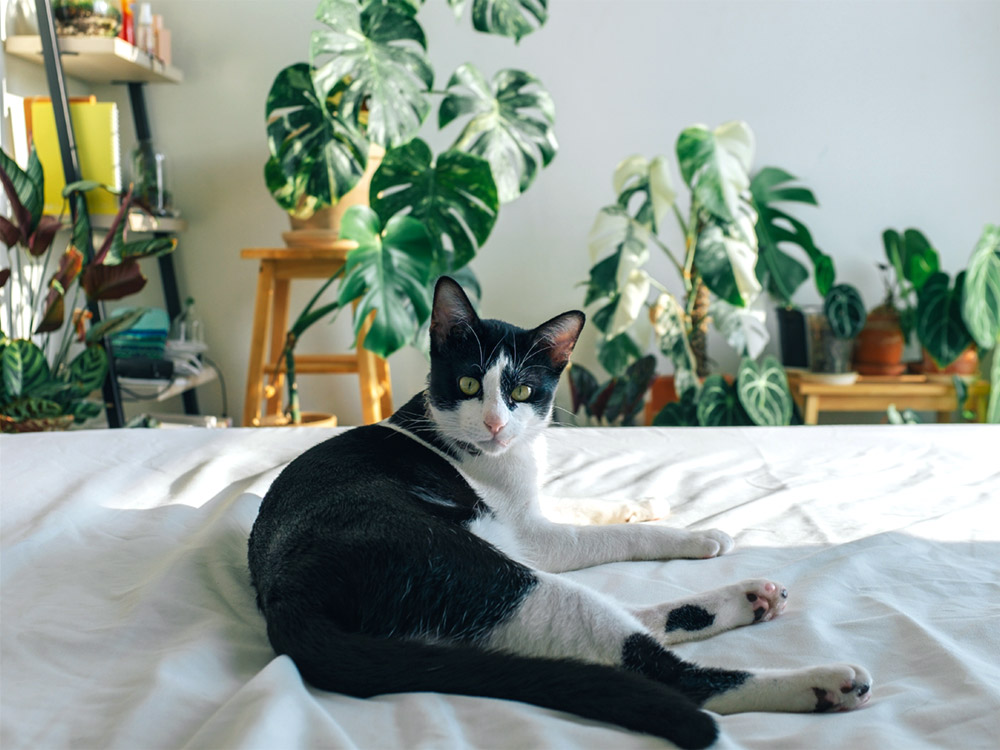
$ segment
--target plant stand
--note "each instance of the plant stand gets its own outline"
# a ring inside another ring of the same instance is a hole
[[[344,265],[348,252],[356,246],[352,241],[339,241],[326,248],[248,248],[241,251],[241,258],[259,261],[259,271],[252,329],[242,426],[260,426],[279,413],[281,402],[281,390],[285,366],[281,356],[288,327],[290,282],[294,279],[327,279]],[[295,356],[295,368],[298,375],[329,373],[358,374],[363,420],[365,424],[378,422],[392,414],[392,397],[388,362],[360,346],[368,330],[367,324],[360,332],[355,353],[342,354],[300,355]],[[265,360],[265,344],[270,339],[269,350]]]

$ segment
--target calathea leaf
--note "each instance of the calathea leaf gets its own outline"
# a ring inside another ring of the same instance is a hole
[[[667,403],[653,419],[652,426],[667,426],[686,427],[699,425],[696,400],[697,392],[693,390],[689,390],[680,397],[679,401]]]
[[[711,132],[703,126],[693,126],[681,132],[676,145],[677,156],[683,178],[692,191],[695,202],[712,216],[725,223],[736,222],[741,212],[741,204],[745,202],[743,195],[750,186],[749,171],[754,153],[754,137],[748,126],[741,122],[730,122]]]
[[[420,139],[415,139],[408,144],[389,150],[372,180],[372,206],[384,225],[396,215],[406,215],[423,223],[430,237],[433,250],[433,275],[437,276],[465,266],[487,239],[495,223],[499,206],[498,196],[489,164],[477,156],[454,150],[445,151],[432,165],[432,155],[428,146]]]
[[[96,344],[91,344],[72,360],[69,366],[69,383],[71,387],[70,395],[77,397],[84,396],[97,389],[103,384],[108,368],[107,356],[102,345]]]
[[[985,350],[992,348],[996,345],[1000,336],[1000,226],[987,225],[977,243],[968,263],[962,297],[962,318],[968,330],[980,349]],[[994,359],[1000,358],[998,354],[994,352]]]
[[[574,362],[569,365],[569,380],[571,395],[571,403],[572,411],[575,415],[581,407],[589,403],[597,391],[598,383],[594,375],[582,365]]]
[[[354,320],[355,334],[359,334],[371,314],[376,313],[363,343],[365,348],[383,357],[387,357],[412,342],[421,325],[429,317],[431,308],[430,275],[433,258],[430,240],[424,227],[419,221],[406,217],[393,217],[382,233],[378,216],[370,207],[354,206],[345,213],[341,226],[341,238],[356,241],[359,245],[348,254],[344,279],[339,290],[338,300],[342,306],[357,301]]]
[[[28,249],[32,256],[39,257],[44,255],[51,245],[58,231],[63,228],[62,222],[56,217],[43,215],[39,220],[35,229],[28,241]]]
[[[96,262],[86,266],[81,277],[81,285],[87,294],[89,300],[110,300],[119,299],[138,292],[145,286],[147,279],[142,273],[137,262],[132,259],[126,259],[118,265],[103,265]]]
[[[614,386],[607,401],[604,413],[604,417],[611,423],[618,422],[623,425],[631,425],[635,417],[642,408],[643,399],[655,375],[655,359],[651,354],[634,361],[619,378],[615,379]]]
[[[744,356],[739,368],[736,387],[740,403],[755,424],[765,426],[782,426],[790,424],[793,410],[793,404],[784,369],[774,357],[767,355],[759,367],[753,359]]]
[[[917,314],[917,336],[939,367],[945,367],[955,360],[972,342],[972,338],[964,323],[961,310],[964,290],[965,272],[959,273],[956,279],[954,287],[950,287],[948,274],[937,272],[926,281],[918,293]]]
[[[741,404],[735,388],[731,385],[720,375],[715,374],[707,377],[698,396],[697,409],[698,423],[703,426],[733,426],[748,425],[752,423],[749,417]]]
[[[474,28],[482,32],[512,37],[517,41],[543,25],[547,19],[547,0],[473,0],[472,15]],[[460,2],[449,0],[458,15]]]
[[[41,165],[35,150],[31,149],[27,170],[24,170],[0,148],[0,180],[3,184],[23,243],[27,244],[28,240],[33,233],[41,217],[44,200],[44,180]]]
[[[4,391],[8,398],[16,399],[22,396],[30,396],[39,388],[51,380],[50,370],[44,354],[38,346],[29,340],[15,339],[8,342],[0,357],[0,363],[2,370]]]
[[[64,317],[64,297],[66,292],[77,278],[82,270],[83,256],[74,246],[70,245],[60,258],[59,268],[49,282],[49,290],[42,309],[43,319],[37,328],[35,333],[44,333],[58,330],[62,325]]]
[[[335,90],[340,96],[338,116],[373,142],[385,147],[400,145],[414,137],[430,108],[426,94],[433,84],[433,70],[425,54],[426,42],[423,30],[412,14],[391,4],[368,5],[362,9],[354,0],[321,0],[316,17],[330,28],[312,32],[311,58],[315,67],[314,84],[319,97],[324,100]]]
[[[331,101],[320,99],[314,88],[311,65],[301,63],[285,67],[276,77],[269,92],[266,105],[268,141],[271,156],[265,166],[265,179],[269,190],[281,206],[297,218],[308,219],[318,208],[334,204],[355,186],[366,168],[369,148],[368,143],[360,133],[337,117]]]
[[[131,309],[117,314],[113,314],[90,328],[85,335],[85,341],[89,344],[95,343],[106,337],[122,331],[131,329],[148,310],[148,308],[141,307]]]
[[[552,127],[554,120],[554,108],[551,97],[536,77],[522,71],[510,69],[500,70],[489,84],[480,71],[470,64],[463,64],[450,78],[439,112],[439,127],[443,128],[460,116],[473,115],[454,143],[454,148],[481,156],[489,162],[496,182],[500,201],[504,203],[514,200],[529,187],[540,167],[548,165],[554,157],[558,147]]]

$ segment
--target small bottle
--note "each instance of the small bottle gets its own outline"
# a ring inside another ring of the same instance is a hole
[[[135,35],[134,31],[135,27],[133,10],[134,4],[134,0],[121,0],[122,16],[122,21],[118,36],[122,39],[130,44],[135,44]]]
[[[179,344],[187,346],[196,351],[202,351],[205,345],[203,328],[202,323],[196,311],[193,297],[188,297],[185,302],[184,309],[172,322],[170,333],[170,339]]]
[[[138,19],[135,26],[135,45],[149,55],[153,55],[155,51],[155,41],[153,27],[153,16],[150,3],[141,3],[139,7],[139,12]]]

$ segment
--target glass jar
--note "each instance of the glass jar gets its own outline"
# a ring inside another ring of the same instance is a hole
[[[115,0],[53,0],[52,5],[53,16],[57,33],[64,36],[86,36],[115,37],[118,33],[121,23],[121,13]]]
[[[155,149],[151,140],[146,139],[139,141],[132,155],[133,197],[154,214],[161,216],[172,216],[171,197],[168,187],[165,157]]]

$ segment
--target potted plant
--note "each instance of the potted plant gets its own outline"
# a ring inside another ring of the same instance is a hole
[[[918,300],[918,335],[927,336],[928,341],[952,338],[947,334],[934,334],[936,327],[934,317],[945,310],[949,322],[943,326],[944,330],[955,330],[953,309],[958,305],[962,323],[978,349],[981,364],[990,363],[982,378],[989,383],[989,397],[985,417],[987,422],[1000,423],[1000,335],[1000,225],[986,225],[971,255],[963,278],[956,280],[956,287],[961,289],[960,301],[956,302],[954,294],[944,294],[944,285],[939,282],[932,284],[933,276],[925,287],[922,299]],[[961,346],[961,337],[956,335],[943,349],[949,353]]]
[[[788,424],[793,407],[782,367],[770,356],[759,367],[755,360],[766,342],[766,331],[760,318],[746,310],[763,289],[754,271],[758,260],[757,215],[749,190],[754,141],[748,125],[732,121],[712,130],[700,125],[684,129],[675,144],[680,173],[691,194],[686,215],[678,206],[666,159],[632,156],[618,165],[614,177],[617,203],[601,209],[591,234],[590,250],[595,259],[586,287],[585,305],[601,305],[591,318],[600,333],[597,359],[614,380],[625,378],[626,388],[632,387],[627,374],[643,353],[633,334],[647,316],[661,350],[675,367],[675,388],[680,400],[664,408],[655,422],[665,424]],[[714,318],[743,357],[735,383],[709,371],[706,340],[708,323]],[[646,270],[652,247],[661,250],[677,273],[684,292],[681,300]],[[673,252],[659,234],[667,215],[673,215],[683,235],[683,252]],[[581,403],[579,382],[587,379],[576,364],[571,372],[575,403]],[[600,398],[608,390],[593,388]]]
[[[91,250],[91,229],[83,197],[87,190],[105,188],[87,180],[66,186],[64,191],[73,209],[72,235],[68,246],[59,254],[54,241],[63,225],[59,218],[43,215],[44,178],[38,157],[33,150],[24,171],[4,152],[0,151],[0,175],[13,215],[0,218],[0,229],[9,265],[0,271],[4,324],[0,336],[0,427],[5,431],[26,431],[67,427],[99,414],[103,405],[89,397],[104,382],[108,365],[102,338],[133,325],[144,311],[139,310],[88,327],[89,312],[77,308],[77,303],[119,299],[139,291],[146,283],[137,259],[173,251],[177,240],[162,237],[133,242],[126,241],[123,219],[131,203],[131,194],[126,195],[99,250]]]
[[[468,266],[492,231],[501,204],[517,199],[556,155],[552,99],[536,77],[516,69],[501,70],[489,80],[473,64],[463,64],[452,74],[443,90],[433,89],[433,70],[426,53],[427,41],[417,16],[422,4],[416,0],[321,0],[315,16],[324,26],[311,34],[310,61],[280,70],[269,93],[266,110],[270,157],[265,167],[265,182],[281,208],[304,219],[326,206],[357,201],[371,209],[362,222],[365,237],[381,236],[377,251],[370,246],[351,251],[337,294],[339,309],[356,300],[353,316],[356,333],[369,323],[363,346],[384,358],[414,341],[428,319],[432,281],[445,273],[475,284]],[[504,3],[502,8],[489,0],[472,0],[471,15],[475,30],[520,39],[546,22],[545,3]],[[437,155],[417,135],[431,110],[434,97],[439,98],[438,128],[463,123],[452,145]],[[412,236],[418,223],[428,237],[414,256],[395,242],[398,253],[390,253],[383,242],[393,218],[411,218],[407,233]],[[369,168],[371,150],[382,155],[377,171]],[[467,3],[450,2],[459,18]],[[346,198],[361,183],[361,196]],[[367,192],[361,180],[371,178]]]

